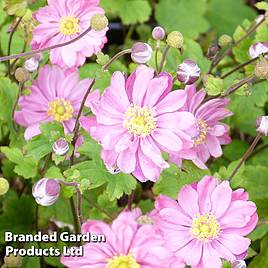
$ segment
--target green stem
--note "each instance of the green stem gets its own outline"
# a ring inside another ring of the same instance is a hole
[[[170,48],[170,47],[171,46],[167,45],[164,50],[161,62],[160,63],[157,73],[159,74],[162,70],[164,65],[164,63],[166,59],[168,52]]]
[[[243,156],[242,158],[230,176],[229,179],[230,180],[234,177],[239,170],[242,165],[250,156],[254,150],[255,148],[262,136],[262,134],[258,133],[254,140],[247,151],[246,152]]]
[[[8,43],[8,47],[7,54],[10,55],[11,51],[12,42],[14,34],[21,21],[23,17],[20,17],[16,23],[14,27],[13,27],[9,37]],[[11,77],[11,64],[9,59],[7,63],[8,71],[7,69],[7,74],[9,77],[10,79]]]
[[[104,65],[103,65],[102,69],[105,70],[107,70],[110,65],[115,61],[122,56],[126,54],[130,54],[132,50],[130,49],[127,49],[123,50],[118,53],[113,57]]]

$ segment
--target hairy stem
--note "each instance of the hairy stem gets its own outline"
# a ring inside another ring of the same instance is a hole
[[[159,67],[157,71],[158,74],[162,71],[164,64],[165,61],[169,50],[171,48],[169,47],[171,46],[167,45],[164,50],[161,62],[160,63]]]
[[[25,57],[32,56],[36,54],[44,52],[61,47],[69,45],[77,41],[83,37],[89,32],[90,32],[91,28],[90,26],[89,28],[80,35],[73,39],[66,42],[48,47],[35,50],[18,54],[11,55],[2,57],[0,57],[0,62],[7,61],[13,59],[15,59]]]
[[[78,217],[74,201],[73,197],[72,196],[69,200],[70,205],[73,217],[74,222],[74,226],[75,232],[76,234],[80,234],[81,232],[81,228]]]
[[[258,133],[254,140],[247,151],[246,152],[243,156],[242,158],[230,176],[229,179],[230,180],[236,175],[242,165],[249,157],[252,153],[262,136],[262,134]]]
[[[249,36],[254,32],[255,32],[258,27],[265,21],[265,15],[258,23],[254,22],[247,31],[245,35],[243,36],[229,47],[227,50],[218,57],[214,58],[216,59],[212,61],[209,71],[207,72],[210,73],[211,73],[216,66],[221,62],[224,57],[232,52],[233,48],[237,46],[238,45]]]
[[[239,70],[252,63],[253,63],[259,59],[259,55],[258,57],[256,57],[241,64],[237,66],[228,72],[222,75],[221,78],[223,79],[227,77],[233,73]],[[264,55],[262,56],[268,55],[268,52],[265,53],[261,55]]]
[[[130,210],[132,210],[132,205],[134,200],[135,192],[133,189],[132,193],[128,196],[128,210],[132,211]]]
[[[130,49],[127,49],[123,50],[118,53],[113,57],[104,65],[103,65],[102,69],[105,70],[107,70],[110,65],[115,61],[122,56],[126,54],[130,54],[132,50]]]
[[[12,119],[14,130],[17,131],[17,128],[15,122],[14,117],[17,107],[19,101],[24,85],[24,83],[19,83],[19,87],[18,91],[14,105],[12,109]]]

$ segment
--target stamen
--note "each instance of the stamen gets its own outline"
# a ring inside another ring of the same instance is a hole
[[[123,125],[130,133],[136,135],[136,136],[145,137],[151,134],[157,126],[156,122],[155,113],[154,111],[146,106],[145,107],[141,107],[137,105],[132,104],[130,108],[126,111],[124,120]]]
[[[190,231],[193,236],[198,239],[206,242],[214,239],[218,237],[220,233],[221,229],[219,224],[217,220],[214,215],[208,214],[200,215],[199,213],[196,218],[194,218],[192,222],[192,226]]]
[[[58,100],[51,101],[48,106],[48,109],[47,114],[52,117],[53,117],[54,120],[57,121],[61,122],[69,120],[73,117],[73,113],[74,111],[70,101],[62,99],[56,99]]]
[[[192,139],[194,144],[194,145],[198,145],[206,143],[207,135],[209,127],[206,122],[201,119],[198,119],[197,122],[196,122],[199,133],[199,135],[198,135]]]
[[[67,35],[71,35],[76,34],[80,32],[79,25],[79,19],[74,17],[68,16],[60,19],[60,24],[59,29],[62,34]]]
[[[107,260],[107,264],[105,268],[139,268],[141,267],[132,256],[132,255],[128,254],[130,255],[124,255],[116,256],[112,258]]]

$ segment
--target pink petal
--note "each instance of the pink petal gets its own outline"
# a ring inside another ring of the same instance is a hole
[[[199,214],[198,200],[198,196],[197,192],[193,189],[191,185],[186,185],[184,186],[183,186],[179,193],[178,198],[178,202],[184,211],[193,218],[196,217],[197,214]]]
[[[220,157],[222,155],[222,151],[220,143],[216,137],[211,135],[207,135],[207,144],[210,154],[215,157]]]
[[[231,200],[232,193],[232,189],[231,189],[228,181],[225,181],[223,182],[215,188],[211,196],[212,207],[211,212],[217,218],[218,218],[225,213],[225,212],[228,208],[230,204]]]

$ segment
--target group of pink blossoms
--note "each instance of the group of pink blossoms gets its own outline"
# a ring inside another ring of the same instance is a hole
[[[153,69],[141,64],[128,78],[122,72],[114,72],[110,85],[101,96],[100,91],[93,91],[86,103],[95,116],[81,117],[80,123],[102,147],[102,158],[109,170],[119,170],[125,173],[131,173],[140,181],[157,181],[162,170],[170,166],[163,157],[162,152],[168,153],[170,161],[181,167],[183,159],[191,160],[199,167],[204,169],[210,156],[218,157],[222,154],[221,145],[230,143],[229,127],[219,121],[233,114],[227,109],[228,100],[221,98],[205,101],[206,94],[204,90],[197,91],[195,85],[189,85],[183,90],[172,90],[173,84],[171,75],[163,72],[155,76]],[[144,217],[139,210],[122,212],[111,226],[99,221],[87,221],[83,227],[83,232],[99,233],[107,235],[107,244],[84,244],[85,255],[81,257],[63,257],[61,262],[69,267],[106,268],[126,267],[131,268],[183,267],[187,264],[195,268],[221,267],[221,258],[231,261],[244,259],[251,240],[244,237],[254,229],[258,220],[254,203],[248,201],[248,195],[241,189],[232,192],[228,182],[218,182],[214,177],[204,177],[200,182],[182,187],[177,201],[164,196],[158,197],[155,204],[156,209]],[[15,121],[26,128],[25,139],[29,140],[40,133],[40,123],[54,120],[62,123],[66,133],[73,132],[75,120],[84,95],[92,80],[88,79],[79,81],[78,67],[84,64],[86,58],[99,52],[107,40],[106,35],[107,28],[100,31],[91,30],[80,40],[67,46],[51,50],[50,59],[52,66],[46,65],[40,70],[37,80],[32,83],[30,95],[21,97],[19,101],[20,110],[15,113]],[[105,13],[99,6],[99,0],[48,0],[48,6],[41,8],[34,14],[34,18],[40,23],[33,32],[32,48],[37,49],[65,42],[78,36],[88,28],[90,19],[95,13]]]

